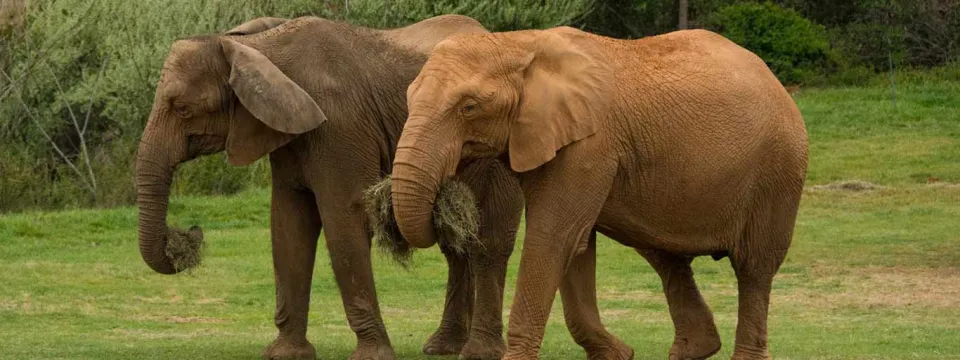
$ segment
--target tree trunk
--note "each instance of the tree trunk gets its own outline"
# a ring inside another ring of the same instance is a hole
[[[678,29],[681,30],[688,29],[688,0],[678,0]]]

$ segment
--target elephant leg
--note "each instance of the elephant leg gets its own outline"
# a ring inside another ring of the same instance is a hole
[[[276,301],[275,324],[279,331],[277,339],[265,349],[262,356],[267,359],[315,359],[315,348],[306,340],[307,319],[313,270],[317,243],[321,228],[320,218],[312,194],[274,185],[273,189],[271,209],[271,228],[272,250],[276,289]]]
[[[396,358],[380,313],[372,270],[371,255],[371,244],[364,226],[364,215],[359,200],[355,203],[348,201],[326,201],[324,203],[335,203],[321,208],[321,214],[324,218],[326,242],[336,281],[339,289],[348,323],[357,336],[357,347],[350,357],[351,360],[369,359],[384,360]]]
[[[501,359],[506,347],[503,337],[502,308],[507,262],[509,255],[503,256],[492,254],[472,255],[471,264],[471,271],[474,278],[475,290],[472,320],[467,342],[460,352],[460,359],[478,360]]]
[[[499,162],[494,162],[483,171],[484,186],[475,187],[474,191],[479,199],[482,227],[479,234],[483,247],[470,253],[470,264],[475,286],[475,301],[469,339],[460,353],[460,358],[468,360],[487,360],[500,359],[506,348],[503,336],[503,301],[506,273],[509,259],[514,249],[516,234],[522,216],[523,206],[522,190],[516,178]]]
[[[596,232],[591,232],[586,249],[574,258],[567,270],[560,286],[560,290],[565,320],[567,327],[575,341],[586,350],[589,359],[593,360],[614,359],[633,359],[634,354],[633,350],[618,338],[606,330],[601,321],[597,304],[595,275],[596,271]]]
[[[770,295],[773,279],[784,259],[791,241],[795,209],[787,209],[792,211],[793,217],[775,216],[777,220],[769,223],[749,224],[741,244],[732,252],[730,259],[738,281],[738,318],[735,349],[732,358],[736,360],[771,359],[768,349],[767,323]]]
[[[459,254],[441,245],[441,250],[445,257],[448,265],[448,272],[446,294],[443,315],[440,325],[423,347],[423,352],[428,355],[451,355],[459,353],[467,341],[473,307],[473,299],[474,287],[467,256]]]
[[[675,327],[675,338],[669,354],[670,360],[697,359],[706,359],[720,350],[721,342],[714,321],[712,313],[702,297],[696,285],[690,265],[694,258],[672,254],[661,250],[649,249],[637,250],[651,265],[660,277],[669,307],[670,314]]]
[[[577,142],[532,174],[525,176],[522,183],[526,200],[526,227],[514,299],[509,319],[508,348],[503,360],[538,359],[546,324],[556,294],[569,266],[580,253],[586,251],[588,240],[612,185],[616,164],[587,156],[589,152],[576,149],[586,143]]]

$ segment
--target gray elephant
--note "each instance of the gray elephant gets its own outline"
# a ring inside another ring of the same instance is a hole
[[[170,237],[184,234],[167,226],[166,215],[172,175],[178,164],[200,156],[225,151],[231,165],[247,165],[268,154],[272,171],[271,237],[276,285],[275,324],[280,334],[263,352],[265,358],[314,358],[317,353],[306,337],[308,305],[318,237],[323,226],[332,265],[348,321],[359,342],[350,359],[392,359],[396,357],[380,315],[371,266],[371,243],[363,201],[364,191],[390,172],[398,139],[407,116],[405,89],[418,73],[432,47],[451,34],[488,32],[476,21],[466,16],[437,16],[406,27],[388,30],[368,29],[314,17],[292,19],[262,18],[250,21],[222,35],[201,36],[175,41],[164,64],[153,106],[137,153],[136,184],[138,194],[140,251],[144,262],[157,272],[172,275],[180,270],[163,251]],[[423,348],[427,354],[459,353],[467,358],[499,358],[504,350],[501,315],[505,270],[522,212],[522,197],[517,180],[499,161],[464,162],[464,175],[459,178],[477,194],[483,226],[479,237],[487,252],[464,255],[444,249],[449,266],[446,305],[440,326]],[[198,227],[192,233],[203,236]]]

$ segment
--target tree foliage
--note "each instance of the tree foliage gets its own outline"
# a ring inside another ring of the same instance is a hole
[[[136,195],[133,185],[133,162],[138,140],[150,110],[161,66],[174,39],[223,31],[258,16],[292,17],[314,15],[377,28],[401,27],[434,15],[457,13],[474,17],[493,30],[545,28],[569,23],[586,12],[593,2],[589,0],[543,1],[539,0],[485,1],[370,0],[328,1],[306,0],[34,0],[3,0],[0,4],[0,144],[0,212],[36,208],[84,206],[108,206],[131,203]],[[189,162],[178,170],[173,188],[173,194],[230,194],[251,186],[267,185],[269,167],[262,161],[248,167],[229,167],[220,154]],[[77,122],[90,124],[82,133],[73,125]]]
[[[219,32],[258,16],[296,17],[302,15],[315,15],[372,27],[385,28],[403,26],[435,15],[456,13],[474,17],[491,30],[501,31],[569,25],[607,36],[633,39],[673,31],[678,27],[678,0],[261,0],[0,0],[0,212],[26,209],[129,204],[134,200],[133,156],[152,103],[159,70],[171,43],[177,38]],[[766,6],[755,0],[689,0],[689,27],[716,29],[763,57],[784,82],[832,82],[859,83],[888,68],[891,57],[896,66],[930,67],[957,61],[960,51],[960,0],[774,0]],[[183,165],[174,179],[173,194],[228,194],[268,183],[268,166],[262,161],[247,167],[229,167],[221,156],[210,156]]]
[[[825,67],[828,58],[829,46],[824,27],[811,22],[792,9],[785,9],[771,2],[764,3],[745,3],[728,6],[714,14],[709,21],[709,27],[713,28],[726,37],[760,56],[782,82],[794,84],[813,77],[809,75]]]

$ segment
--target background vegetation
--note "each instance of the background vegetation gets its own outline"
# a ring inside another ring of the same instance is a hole
[[[273,337],[274,286],[269,249],[268,167],[262,162],[243,168],[230,167],[217,155],[184,164],[175,177],[175,196],[169,208],[172,225],[204,225],[208,244],[203,265],[191,273],[162,277],[143,265],[136,248],[136,210],[133,206],[133,153],[151,105],[159,68],[172,41],[179,37],[219,32],[254,17],[313,14],[375,27],[401,26],[442,12],[472,15],[493,30],[551,27],[564,24],[619,38],[636,38],[672,31],[684,17],[688,26],[715,29],[761,55],[794,93],[810,134],[811,164],[793,245],[773,287],[770,323],[771,351],[780,359],[954,359],[960,351],[960,332],[960,222],[949,220],[960,217],[960,67],[958,63],[960,0],[780,0],[769,2],[730,0],[465,0],[279,0],[0,0],[0,213],[42,209],[118,206],[107,210],[76,209],[0,214],[0,358],[204,358],[215,359],[254,358]],[[604,324],[637,350],[638,358],[662,358],[671,345],[673,330],[657,276],[635,253],[602,237],[599,242],[598,293]],[[416,253],[411,272],[402,271],[386,257],[375,257],[375,274],[386,326],[401,359],[425,359],[419,349],[440,318],[446,270],[442,257],[435,248]],[[356,342],[345,320],[325,246],[319,246],[313,286],[309,336],[323,358],[346,358]],[[716,318],[724,344],[718,358],[731,356],[737,309],[735,279],[727,261],[695,260],[698,283]],[[557,299],[544,342],[543,359],[584,358],[566,331]],[[522,241],[518,241],[508,274],[504,318],[508,318]],[[888,69],[897,68],[895,106]]]
[[[768,333],[775,359],[863,360],[900,359],[957,359],[960,334],[960,229],[960,150],[960,83],[941,80],[945,74],[911,73],[898,78],[905,90],[894,109],[882,80],[862,88],[802,89],[796,97],[811,136],[810,185],[804,194],[793,244],[773,286]],[[276,334],[272,319],[275,302],[269,235],[269,189],[250,189],[229,197],[177,197],[170,206],[171,224],[186,227],[197,223],[205,228],[207,245],[203,264],[193,272],[171,276],[156,274],[142,263],[136,245],[137,211],[132,205],[102,211],[89,209],[0,215],[0,306],[1,359],[254,359]],[[636,350],[638,359],[665,359],[674,333],[658,276],[635,251],[602,237],[598,241],[598,297],[603,323]],[[441,318],[446,270],[444,258],[436,247],[415,253],[410,271],[403,270],[387,256],[374,256],[374,272],[384,321],[400,359],[442,359],[423,356],[420,349]],[[347,359],[357,341],[347,325],[326,247],[319,245],[312,292],[308,337],[322,359]],[[700,257],[693,264],[698,284],[713,312],[724,344],[716,359],[729,359],[733,349],[737,309],[737,285],[729,262]],[[549,320],[541,358],[545,360],[585,359],[565,328],[559,295]],[[519,240],[508,270],[504,317],[507,321],[523,242]],[[850,178],[866,181],[849,187]]]
[[[0,212],[87,206],[106,207],[133,203],[135,191],[132,180],[135,148],[150,109],[160,66],[174,38],[219,32],[258,16],[292,17],[311,14],[373,27],[398,27],[438,14],[459,13],[475,17],[493,31],[568,25],[619,38],[638,38],[677,29],[681,3],[687,3],[688,26],[714,29],[762,56],[785,84],[807,86],[865,85],[885,78],[877,75],[891,68],[941,68],[939,74],[959,81],[956,60],[960,50],[960,0],[781,0],[764,2],[736,0],[558,0],[429,1],[419,0],[3,0],[0,9]],[[269,169],[263,160],[247,167],[229,167],[220,154],[184,164],[175,177],[173,195],[230,194],[269,183]]]

